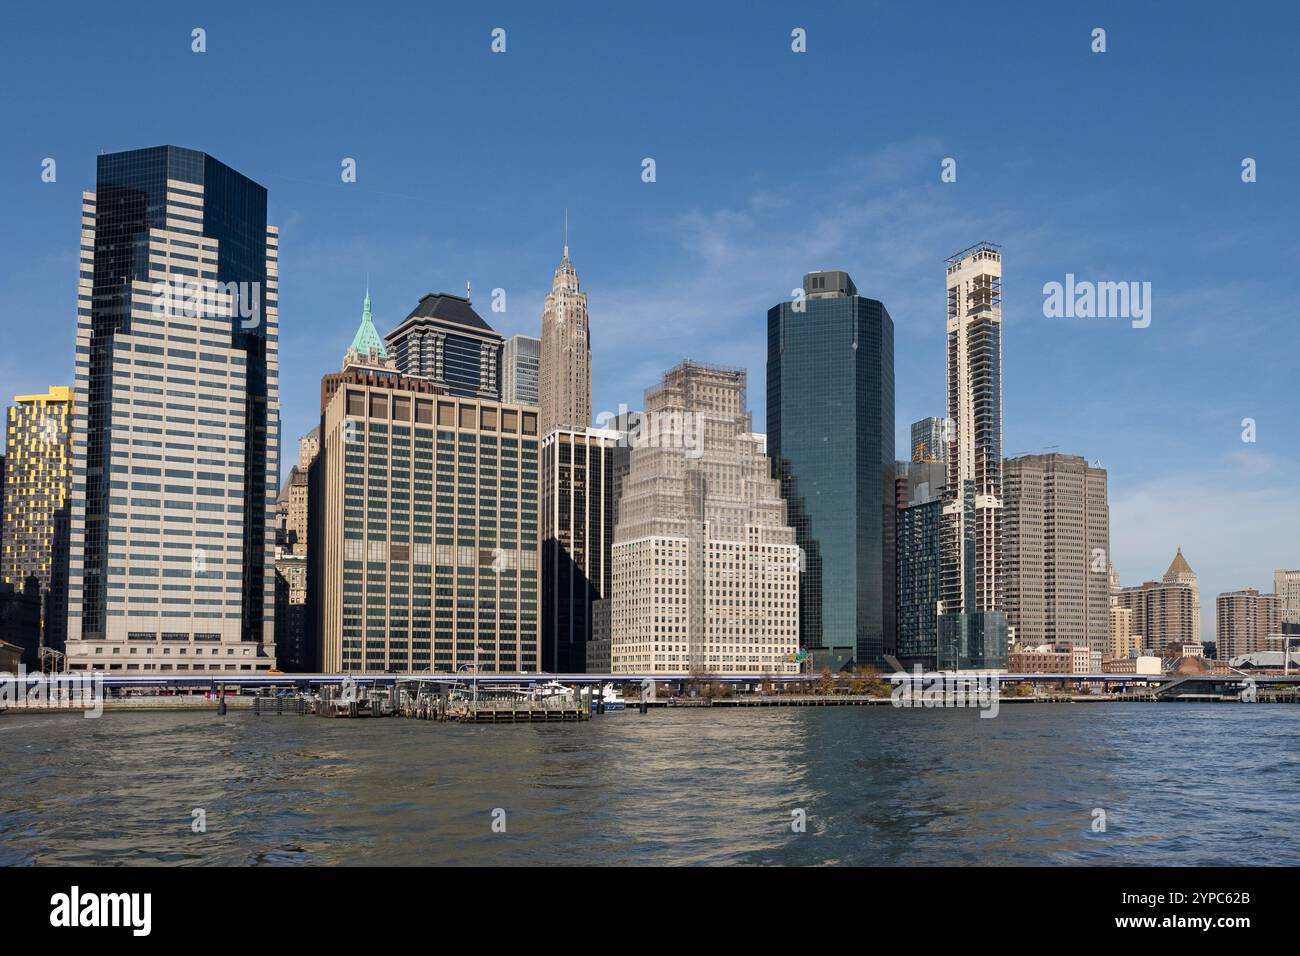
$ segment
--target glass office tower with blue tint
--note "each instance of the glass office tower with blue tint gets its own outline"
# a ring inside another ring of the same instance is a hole
[[[894,492],[894,396],[893,321],[882,302],[862,297],[846,272],[816,272],[805,275],[802,296],[773,307],[768,314],[767,406],[768,447],[804,560],[800,583],[800,639],[817,667],[871,666],[895,649]]]
[[[204,153],[169,145],[98,156],[95,193],[84,193],[77,332],[67,651],[71,668],[131,672],[268,670],[273,664],[274,503],[278,477],[278,232],[268,224],[265,188]]]

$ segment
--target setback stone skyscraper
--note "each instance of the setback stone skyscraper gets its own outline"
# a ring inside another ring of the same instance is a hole
[[[67,660],[72,668],[130,672],[270,670],[273,663],[274,513],[279,464],[278,336],[278,233],[266,220],[266,189],[201,151],[164,146],[98,156],[96,192],[84,194],[76,350]]]
[[[754,434],[745,402],[745,372],[685,362],[667,371],[662,384],[646,393],[646,411],[629,439],[632,445],[630,468],[623,483],[613,547],[613,580],[610,619],[612,672],[628,674],[741,673],[756,675],[797,673],[799,550],[759,435]]]
[[[981,242],[947,259],[947,399],[949,427],[947,500],[944,509],[943,611],[939,622],[938,666],[942,669],[1004,668],[1007,648],[1003,593],[1001,517],[1002,505],[1002,386],[1001,363],[1002,304],[1002,268],[1000,246]]]
[[[555,427],[586,428],[591,422],[591,357],[587,297],[580,289],[578,277],[571,261],[566,239],[562,260],[554,275],[552,289],[546,297],[543,311],[539,379],[540,426],[543,436]]]
[[[768,449],[804,559],[800,593],[800,642],[812,655],[814,666],[839,669],[852,662],[870,667],[895,650],[894,485],[894,327],[883,303],[860,296],[847,272],[811,272],[804,277],[802,298],[774,306],[768,313],[767,405]]]

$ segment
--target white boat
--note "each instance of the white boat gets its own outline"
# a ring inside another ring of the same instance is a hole
[[[606,683],[603,687],[601,693],[601,705],[606,712],[624,710],[626,706],[625,700],[620,692],[616,689],[612,683]]]
[[[534,685],[531,690],[530,699],[535,702],[551,703],[556,706],[573,701],[574,693],[572,689],[554,680]]]

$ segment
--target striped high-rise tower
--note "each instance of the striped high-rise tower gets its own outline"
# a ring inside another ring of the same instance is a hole
[[[247,672],[274,667],[274,514],[279,462],[278,335],[278,233],[266,222],[266,189],[204,153],[170,145],[98,156],[96,192],[84,194],[77,326],[67,655],[70,668],[129,672]]]

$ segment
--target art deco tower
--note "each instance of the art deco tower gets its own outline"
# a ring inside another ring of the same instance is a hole
[[[570,259],[566,235],[563,258],[554,276],[552,290],[546,297],[543,311],[539,381],[540,425],[543,436],[555,427],[587,428],[591,421],[591,355],[586,294],[580,291],[578,278]]]

